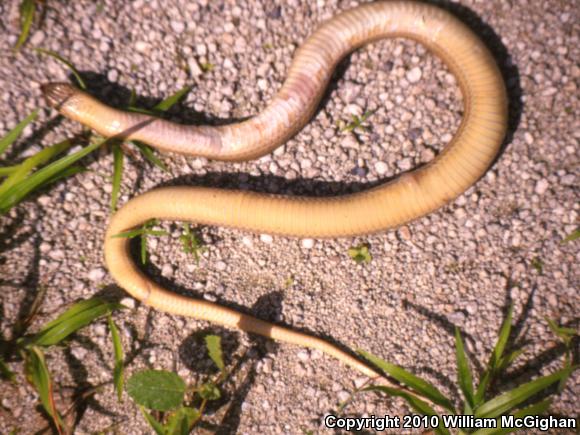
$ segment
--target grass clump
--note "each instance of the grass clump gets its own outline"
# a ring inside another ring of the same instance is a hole
[[[512,329],[512,306],[507,315],[500,329],[497,341],[485,369],[479,379],[479,383],[474,386],[474,378],[467,357],[462,337],[457,327],[455,331],[455,356],[457,368],[457,383],[462,396],[461,405],[456,409],[451,398],[447,397],[429,382],[396,365],[387,362],[365,351],[358,351],[362,356],[389,376],[404,386],[405,390],[383,386],[371,385],[354,392],[376,392],[403,398],[415,412],[425,417],[423,424],[438,434],[450,434],[449,428],[454,416],[469,415],[479,418],[496,419],[496,429],[475,429],[457,428],[460,435],[469,433],[481,435],[513,433],[517,428],[501,427],[501,416],[511,415],[518,418],[541,414],[547,411],[551,403],[551,398],[538,399],[538,393],[549,394],[551,387],[557,386],[557,392],[562,391],[565,383],[577,366],[572,363],[571,351],[573,338],[577,335],[575,330],[558,326],[555,322],[548,320],[549,326],[563,342],[567,349],[563,367],[550,375],[542,376],[495,396],[490,396],[490,387],[493,381],[513,363],[524,352],[521,348],[508,351],[507,345]],[[437,406],[445,411],[443,417],[436,411]]]

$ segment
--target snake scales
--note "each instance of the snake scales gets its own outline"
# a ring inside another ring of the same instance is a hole
[[[155,189],[132,199],[113,216],[106,234],[104,250],[107,266],[114,279],[135,298],[159,310],[209,321],[298,345],[319,349],[371,377],[381,376],[374,369],[327,341],[282,327],[204,300],[197,300],[170,292],[154,282],[136,267],[129,254],[129,240],[111,236],[141,225],[152,218],[193,222],[287,236],[323,238],[352,236],[381,231],[392,228],[436,210],[462,193],[482,176],[497,154],[505,135],[507,126],[507,99],[505,85],[494,59],[484,44],[469,28],[448,12],[430,5],[409,1],[385,1],[366,4],[340,14],[320,26],[297,51],[281,90],[261,113],[243,122],[222,126],[185,126],[142,114],[125,112],[111,108],[68,84],[53,83],[42,86],[47,102],[67,117],[80,122],[104,135],[140,140],[160,150],[221,160],[239,161],[258,157],[273,150],[301,130],[314,113],[337,64],[345,55],[364,44],[381,38],[404,37],[418,41],[443,60],[457,79],[463,96],[464,114],[460,127],[444,150],[428,164],[382,185],[359,193],[329,198],[297,197],[198,187],[168,187]]]

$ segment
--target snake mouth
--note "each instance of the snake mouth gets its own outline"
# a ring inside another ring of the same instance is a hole
[[[58,110],[77,92],[75,88],[71,85],[67,83],[61,82],[54,82],[41,85],[41,89],[44,97],[48,104],[50,106]]]

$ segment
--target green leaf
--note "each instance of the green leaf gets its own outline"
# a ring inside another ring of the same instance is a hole
[[[167,98],[162,101],[155,106],[154,105],[153,111],[164,112],[168,110],[182,99],[185,95],[191,91],[192,86],[186,86]]]
[[[71,72],[77,81],[80,88],[86,91],[87,87],[78,70],[74,66],[71,61],[63,57],[57,53],[53,51],[41,48],[36,48],[35,51],[41,54],[48,55],[54,58],[65,65]]]
[[[4,152],[22,133],[26,126],[35,120],[38,114],[38,109],[34,110],[34,111],[7,133],[4,137],[0,138],[0,155],[4,153]]]
[[[123,308],[121,304],[105,301],[99,298],[93,298],[76,303],[54,320],[48,323],[36,334],[25,341],[25,345],[45,346],[49,346],[57,344],[73,333],[92,322],[96,319],[109,313],[113,310]]]
[[[71,143],[68,139],[43,149],[32,156],[26,159],[16,167],[16,169],[0,186],[0,197],[8,191],[14,186],[24,180],[25,180],[32,170],[41,165],[47,162],[55,156],[70,148]]]
[[[578,228],[570,234],[563,239],[560,243],[563,244],[573,241],[578,240],[576,239],[580,238],[580,228]]]
[[[458,383],[467,403],[469,408],[473,408],[473,385],[472,376],[468,361],[465,352],[464,346],[459,329],[455,326],[455,334],[456,356],[458,375]]]
[[[131,141],[140,151],[147,161],[148,161],[152,164],[158,167],[165,172],[170,173],[167,167],[156,155],[152,148],[145,144],[141,142],[137,141]]]
[[[201,416],[199,410],[191,407],[181,407],[170,415],[165,430],[165,435],[189,435],[194,424]]]
[[[474,398],[474,407],[479,406],[484,399],[489,384],[497,372],[498,365],[502,358],[511,330],[511,326],[513,311],[513,303],[509,308],[507,316],[500,329],[499,336],[487,367],[481,379]]]
[[[221,396],[221,392],[215,383],[211,382],[206,383],[201,385],[198,391],[201,398],[210,401],[218,400]]]
[[[111,334],[113,344],[115,363],[114,367],[113,376],[115,389],[117,393],[118,401],[122,403],[122,396],[124,381],[124,374],[123,376],[124,366],[123,364],[124,360],[124,356],[122,346],[122,344],[118,330],[113,320],[111,315],[109,313],[108,320],[109,327]]]
[[[178,407],[183,403],[186,386],[184,381],[176,374],[172,372],[161,370],[146,370],[135,373],[127,382],[127,391],[136,403],[150,409],[162,411],[167,411]]]
[[[355,247],[348,249],[348,254],[357,264],[368,263],[373,259],[370,254],[368,245],[362,244]]]
[[[148,412],[146,410],[143,406],[138,406],[141,411],[144,417],[149,424],[154,430],[157,435],[166,435],[165,427],[158,421]]]
[[[479,418],[491,418],[499,416],[508,412],[521,403],[527,400],[539,392],[547,388],[553,384],[559,381],[568,374],[568,369],[562,369],[550,375],[544,376],[515,388],[492,399],[486,402],[477,408],[474,415]]]
[[[383,386],[369,386],[360,391],[365,392],[382,392],[388,395],[393,396],[400,397],[406,400],[413,409],[422,415],[433,416],[433,415],[438,416],[437,412],[423,400],[407,392],[394,388]],[[451,433],[441,425],[436,430],[435,428],[436,433],[445,434]]]
[[[547,399],[520,410],[512,414],[516,418],[522,418],[526,416],[533,415],[533,416],[540,415],[546,412],[549,408],[551,404],[551,399]],[[516,431],[512,428],[501,428],[501,418],[497,418],[497,428],[491,428],[481,429],[472,433],[472,435],[502,435],[511,433]]]
[[[15,374],[8,366],[0,356],[0,378],[3,379],[13,382],[15,381]]]
[[[20,14],[21,32],[14,49],[18,51],[27,39],[30,32],[30,29],[34,19],[35,9],[35,0],[23,0],[20,5]]]
[[[59,433],[61,433],[62,422],[61,418],[56,409],[54,400],[52,383],[43,353],[37,346],[32,346],[26,349],[25,358],[26,356],[26,364],[25,368],[27,377],[39,394],[42,405],[54,422],[57,427]]]
[[[121,148],[119,144],[114,144],[112,148],[113,148],[114,165],[113,172],[112,184],[111,203],[111,211],[114,212],[117,207],[117,203],[121,185],[122,178],[123,166],[124,155]]]
[[[217,367],[223,372],[225,369],[225,365],[223,359],[223,354],[221,346],[221,337],[214,335],[206,335],[205,338],[206,345],[210,357]]]
[[[9,189],[0,199],[0,214],[6,212],[13,206],[25,198],[28,194],[42,186],[47,182],[53,179],[79,160],[100,147],[106,140],[90,145],[75,153],[65,156],[35,172],[26,179]]]
[[[440,393],[438,389],[428,382],[416,376],[396,365],[387,362],[367,352],[358,349],[358,353],[382,370],[387,374],[401,383],[407,386],[416,392],[432,401],[432,402],[441,406],[452,412],[455,411],[451,402],[444,396]]]

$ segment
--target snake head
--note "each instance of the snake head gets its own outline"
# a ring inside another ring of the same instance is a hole
[[[60,110],[62,106],[78,92],[76,88],[68,83],[62,82],[54,82],[41,85],[41,89],[43,93],[45,99],[50,106],[59,110]]]

